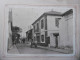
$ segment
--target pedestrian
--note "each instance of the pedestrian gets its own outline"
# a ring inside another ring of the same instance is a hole
[[[25,38],[23,38],[23,43],[25,43]]]

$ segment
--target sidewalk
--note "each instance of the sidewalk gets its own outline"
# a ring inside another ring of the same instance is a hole
[[[13,45],[9,51],[8,49],[8,53],[11,54],[19,54],[18,50],[15,44],[14,47]]]
[[[52,48],[48,47],[38,46],[40,48],[53,51],[65,54],[70,54],[74,51],[68,49],[64,49],[56,48]]]

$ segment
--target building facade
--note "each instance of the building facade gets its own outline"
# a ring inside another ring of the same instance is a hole
[[[39,17],[32,25],[33,25],[33,39],[36,40],[38,41],[36,42],[40,45],[45,46],[55,47],[58,47],[59,31],[59,21],[61,18],[62,17],[60,12],[52,11],[48,11],[50,12],[46,12]]]
[[[27,31],[26,34],[26,40],[27,42],[32,39],[33,39],[33,29],[31,29]]]
[[[59,47],[62,47],[73,48],[73,10],[71,9],[69,10],[62,15],[62,18],[59,23],[60,23],[59,27],[60,26],[59,30],[60,36],[60,42],[59,40],[60,44],[59,42]]]
[[[64,13],[57,12],[55,11],[51,11],[43,13],[32,25],[33,25],[33,39],[34,41],[37,40],[37,42],[39,45],[52,47],[59,48],[66,48],[66,47],[71,49],[72,47],[73,49],[73,10],[71,9],[69,10]]]
[[[9,33],[7,34],[9,34],[8,37],[8,51],[12,46],[12,10],[10,10],[9,13],[9,18],[8,25],[8,29]]]

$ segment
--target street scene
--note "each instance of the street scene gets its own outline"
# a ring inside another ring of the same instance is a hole
[[[28,7],[26,8],[9,8],[8,15],[8,29],[9,33],[8,34],[8,38],[7,53],[10,54],[73,54],[73,34],[74,36],[73,31],[74,28],[73,23],[74,23],[73,18],[73,9],[69,8],[63,8],[47,7]]]

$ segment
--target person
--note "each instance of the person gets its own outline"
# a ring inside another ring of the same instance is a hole
[[[33,39],[30,39],[31,43],[31,48],[33,45]]]
[[[31,47],[34,46],[35,46],[36,49],[37,46],[37,41],[33,41],[33,39],[31,39]]]
[[[25,38],[23,38],[23,43],[25,43]]]
[[[37,40],[35,40],[35,47],[37,47]]]

